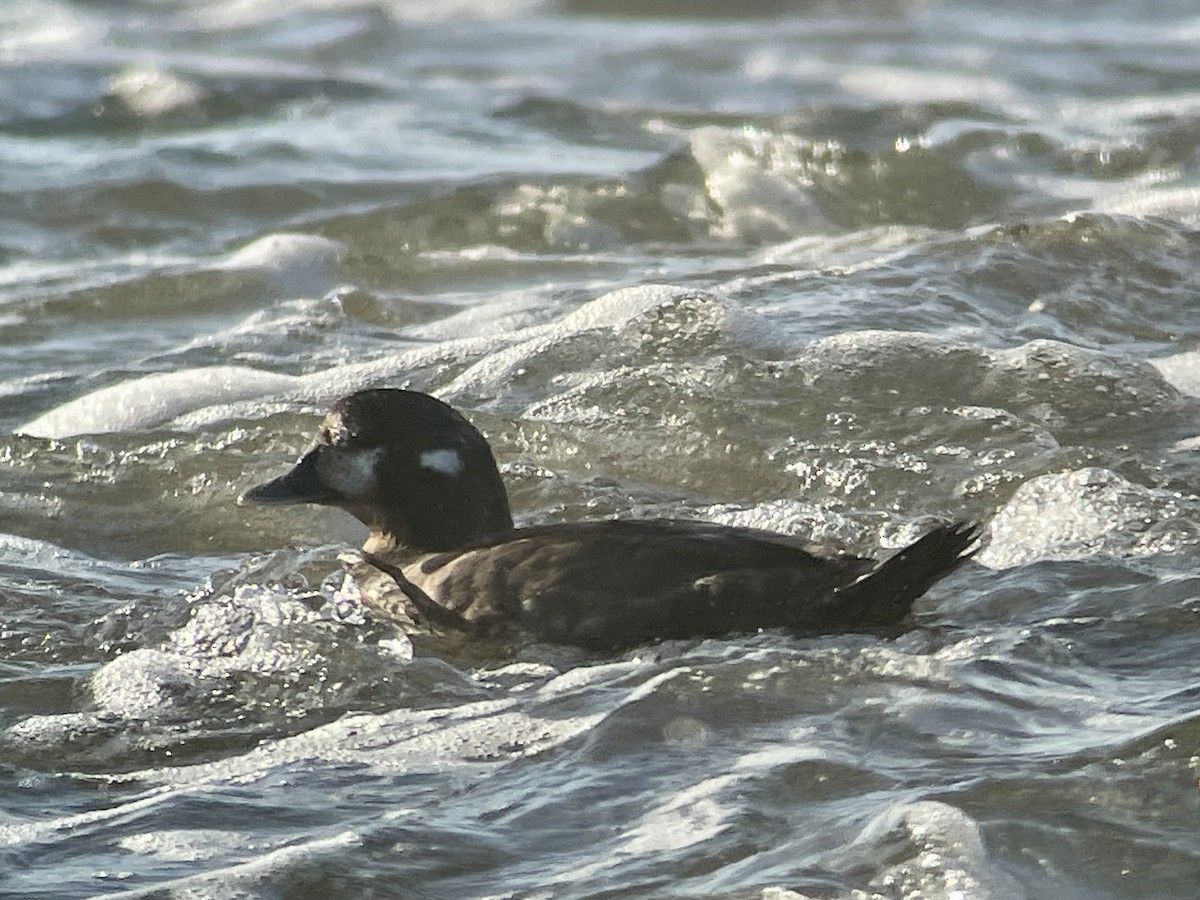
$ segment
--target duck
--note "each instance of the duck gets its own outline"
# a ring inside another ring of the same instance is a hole
[[[374,388],[352,393],[336,401],[317,430],[316,442],[287,472],[242,493],[239,504],[315,504],[343,509],[369,528],[360,556],[391,588],[360,593],[369,615],[397,624],[406,633],[457,634],[467,639],[512,637],[609,653],[674,639],[705,639],[776,630],[804,636],[859,632],[897,633],[919,597],[974,554],[982,529],[966,521],[942,524],[884,560],[809,552],[797,538],[773,532],[685,519],[603,519],[516,527],[494,453],[483,434],[460,412],[430,394],[399,388]]]

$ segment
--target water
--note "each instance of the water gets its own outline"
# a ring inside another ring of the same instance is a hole
[[[0,19],[0,870],[0,894],[13,897],[1014,898],[1194,897],[1199,879],[1200,611],[1199,391],[1200,19],[1190,2],[986,4],[966,2],[761,3],[274,0],[97,3],[9,0]],[[662,514],[753,525],[876,556],[914,539],[936,519],[975,517],[989,525],[984,553],[918,602],[913,628],[898,638],[756,635],[646,647],[609,659],[558,647],[527,647],[510,660],[417,654],[337,600],[338,553],[363,538],[358,525],[335,511],[238,509],[232,500],[303,451],[325,405],[368,384],[424,388],[460,406],[492,439],[521,522]]]

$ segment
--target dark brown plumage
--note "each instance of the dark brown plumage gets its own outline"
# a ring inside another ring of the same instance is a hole
[[[808,552],[795,539],[772,533],[700,522],[607,520],[514,529],[503,485],[486,439],[455,410],[427,395],[403,390],[373,390],[355,393],[337,402],[320,429],[317,445],[290,472],[243,495],[244,501],[264,503],[319,503],[348,509],[372,530],[365,549],[369,561],[394,578],[398,589],[366,597],[367,606],[408,628],[494,635],[515,629],[537,640],[608,651],[662,639],[708,637],[775,628],[810,634],[893,628],[907,616],[915,599],[967,557],[980,529],[963,523],[941,526],[883,562],[847,556],[821,557]]]

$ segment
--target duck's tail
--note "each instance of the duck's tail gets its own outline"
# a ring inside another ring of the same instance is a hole
[[[909,546],[891,556],[843,589],[841,602],[851,608],[859,607],[854,618],[855,627],[869,630],[897,624],[908,615],[915,601],[935,583],[977,552],[982,527],[975,523],[958,522],[937,527]]]

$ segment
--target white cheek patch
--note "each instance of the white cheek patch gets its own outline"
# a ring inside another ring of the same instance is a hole
[[[448,476],[456,476],[462,473],[464,467],[462,459],[458,451],[453,449],[444,448],[422,452],[419,458],[419,463],[424,468]]]
[[[360,497],[372,493],[377,485],[376,467],[382,451],[379,447],[371,450],[349,450],[341,448],[330,452],[323,453],[319,460],[319,473],[322,481],[340,495],[346,497]]]

